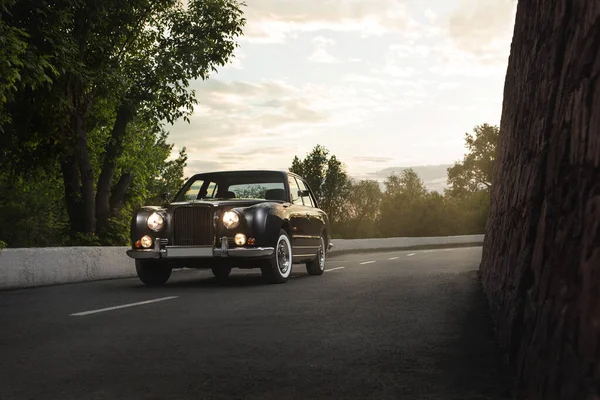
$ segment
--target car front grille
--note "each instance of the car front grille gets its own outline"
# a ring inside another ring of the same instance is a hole
[[[193,207],[182,207],[174,209],[173,218],[173,244],[181,246],[190,245],[213,245],[213,211],[212,207],[191,206]]]

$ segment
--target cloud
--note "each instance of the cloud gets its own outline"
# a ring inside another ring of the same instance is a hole
[[[342,32],[359,32],[365,35],[380,35],[387,32],[401,31],[410,25],[410,19],[402,2],[395,0],[337,0],[333,1],[313,0],[248,0],[244,10],[247,21],[242,40],[254,42],[271,43],[282,43],[289,36],[302,32],[313,32],[322,30]]]
[[[437,15],[432,9],[428,8],[426,10],[424,14],[428,21],[432,22],[436,21],[438,17]]]
[[[246,58],[246,54],[238,47],[239,48],[236,48],[232,56],[229,61],[229,63],[222,69],[229,69],[242,70],[243,68],[242,61]]]
[[[504,47],[506,42],[510,43],[515,19],[517,0],[487,0],[483,2],[479,0],[462,0],[461,5],[450,17],[448,21],[448,30],[450,35],[460,49],[477,54],[488,54],[491,48]]]
[[[309,61],[316,63],[327,63],[329,64],[334,63],[338,63],[339,61],[337,58],[328,53],[327,47],[335,45],[335,41],[332,39],[319,36],[313,39],[313,43],[315,43],[315,49],[313,53],[308,57]]]
[[[451,77],[464,77],[470,79],[480,77],[504,76],[508,62],[510,43],[510,38],[504,30],[504,36],[499,36],[490,43],[481,51],[472,51],[466,48],[447,32],[440,28],[435,29],[422,25],[415,32],[429,32],[416,39],[411,39],[390,45],[382,67],[373,71],[377,74],[393,78],[430,80],[433,73],[436,80],[442,79],[447,80]]]
[[[451,39],[447,39],[438,45],[434,52],[434,57],[428,71],[446,78],[453,76],[462,76],[471,78],[478,77],[505,76],[507,65],[508,65],[509,43],[504,46],[488,47],[484,53],[475,53],[461,49]]]
[[[446,162],[461,155],[461,133],[482,120],[488,120],[501,112],[501,85],[507,66],[511,34],[511,15],[502,10],[514,0],[487,0],[484,7],[475,0],[458,0],[444,4],[436,2],[422,6],[400,0],[246,0],[245,15],[247,21],[241,50],[236,50],[236,57],[221,76],[193,84],[199,103],[189,125],[179,121],[172,129],[171,139],[178,146],[187,146],[189,156],[188,169],[279,168],[289,166],[294,154],[302,155],[318,143],[324,144],[344,162],[348,162],[349,171],[364,175],[391,165],[420,165],[428,163]],[[280,46],[288,40],[302,35],[297,47]],[[271,53],[282,62],[265,62]],[[257,46],[247,42],[273,43],[273,46]],[[445,172],[430,181],[445,180]],[[381,36],[362,40],[361,36]],[[502,21],[487,21],[499,17]]]
[[[393,158],[387,157],[380,157],[374,156],[368,157],[353,157],[352,160],[357,162],[372,163],[387,163],[393,161]]]
[[[253,83],[241,81],[222,81],[214,78],[203,82],[196,82],[194,86],[199,103],[190,119],[191,124],[179,120],[171,129],[170,139],[181,147],[186,146],[189,157],[187,173],[195,168],[224,168],[228,169],[248,166],[269,168],[282,163],[282,157],[292,154],[284,165],[290,164],[293,154],[300,153],[301,146],[307,143],[316,143],[324,131],[332,131],[363,122],[381,107],[391,107],[385,96],[359,93],[356,89],[343,86],[323,86],[312,84],[293,86],[286,82],[276,80]]]
[[[439,84],[437,88],[439,90],[446,91],[444,90],[450,91],[454,90],[460,87],[461,85],[460,83],[456,82],[443,82]]]

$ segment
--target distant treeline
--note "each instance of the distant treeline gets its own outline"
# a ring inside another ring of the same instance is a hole
[[[334,238],[360,238],[417,236],[436,236],[481,234],[485,232],[497,141],[500,127],[485,124],[475,127],[472,134],[467,133],[465,137],[467,152],[462,160],[448,169],[448,188],[442,193],[428,190],[416,172],[410,168],[402,170],[401,174],[392,174],[385,179],[383,191],[378,181],[369,179],[357,181],[349,178],[343,163],[322,146],[318,145],[302,160],[296,155],[289,169],[305,177],[319,200],[319,204],[330,216]]]

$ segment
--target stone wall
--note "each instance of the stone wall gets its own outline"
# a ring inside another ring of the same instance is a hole
[[[600,0],[520,0],[518,6],[515,28],[505,87],[497,165],[494,174],[492,199],[480,273],[497,327],[498,338],[517,371],[516,390],[520,399],[563,399],[600,400]]]

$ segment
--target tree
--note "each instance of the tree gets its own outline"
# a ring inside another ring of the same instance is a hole
[[[382,199],[379,223],[382,235],[385,236],[417,236],[419,231],[423,229],[422,223],[423,215],[422,209],[417,211],[418,206],[423,204],[423,200],[427,194],[427,190],[423,182],[418,175],[413,169],[409,168],[403,170],[400,175],[392,174],[384,182],[386,189]]]
[[[159,175],[153,178],[149,188],[150,196],[148,202],[146,203],[159,205],[163,202],[162,193],[167,193],[173,196],[182,187],[185,182],[184,173],[184,169],[187,163],[187,151],[184,146],[179,152],[177,158],[167,161],[162,165],[160,167]],[[172,150],[173,145],[169,145],[169,150]]]
[[[341,161],[340,162],[334,154],[327,161],[325,178],[321,188],[322,194],[322,198],[320,204],[323,209],[327,211],[331,222],[335,224],[342,220],[346,215],[345,205],[347,204],[350,191],[350,180]]]
[[[305,179],[317,198],[317,201],[321,202],[324,200],[323,195],[323,188],[325,181],[329,152],[326,148],[321,145],[316,145],[310,153],[302,160],[295,156],[289,171],[296,173]]]
[[[382,197],[382,192],[378,181],[366,179],[352,184],[349,191],[347,212],[349,212],[351,226],[349,229],[353,237],[360,237],[362,232],[370,232],[373,236],[375,233],[373,227],[379,214],[380,204]],[[365,230],[365,225],[370,228]]]
[[[68,217],[66,213],[64,197],[64,186],[58,162],[27,172],[10,173],[9,171],[0,171],[0,237],[9,247],[36,247],[92,244],[125,245],[129,242],[129,230],[131,213],[142,204],[162,204],[160,194],[166,190],[178,189],[183,181],[183,171],[187,156],[184,148],[179,151],[179,155],[173,156],[173,145],[166,142],[167,132],[163,131],[159,134],[145,128],[143,123],[136,122],[131,125],[124,144],[124,155],[118,160],[117,173],[121,175],[122,170],[130,171],[136,179],[130,181],[131,185],[125,196],[123,204],[111,204],[112,214],[107,228],[100,241],[96,238],[80,235],[69,236]],[[94,157],[93,166],[97,170],[100,157]],[[114,185],[113,190],[121,190],[123,185]],[[110,198],[122,198],[118,195]]]
[[[295,155],[289,170],[303,177],[306,181],[315,195],[320,206],[328,215],[333,226],[339,222],[343,215],[343,207],[348,197],[350,184],[350,180],[343,164],[335,155],[329,156],[329,151],[321,145],[316,145],[310,153],[302,160]]]
[[[0,108],[0,132],[2,132],[4,124],[10,121],[10,115],[6,111],[5,107],[7,103],[13,100],[17,92],[27,87],[34,88],[50,83],[52,78],[57,72],[51,63],[52,55],[40,53],[37,48],[28,45],[29,35],[26,30],[10,24],[6,17],[9,11],[15,4],[17,0],[0,0],[0,61]]]
[[[117,168],[131,124],[144,123],[147,131],[158,135],[164,125],[180,118],[188,119],[197,100],[188,83],[194,79],[207,79],[210,73],[226,63],[231,56],[245,21],[242,17],[241,4],[234,0],[191,0],[184,2],[173,0],[134,0],[127,2],[108,0],[100,2],[65,0],[51,6],[32,0],[23,0],[8,6],[1,16],[10,28],[28,32],[27,46],[39,50],[45,55],[60,54],[52,59],[53,69],[59,72],[49,87],[21,91],[13,103],[9,145],[4,146],[4,153],[19,155],[18,160],[24,160],[27,154],[53,154],[60,161],[71,233],[101,234],[107,229],[111,216],[119,210],[110,205],[125,204],[124,197],[136,176],[127,170]],[[35,116],[25,117],[17,111],[25,109]]]
[[[453,167],[448,168],[448,183],[450,186],[448,193],[452,196],[461,196],[481,190],[489,191],[491,187],[493,170],[496,158],[496,146],[499,136],[500,131],[498,126],[493,126],[486,123],[485,124],[476,126],[473,130],[474,134],[465,133],[465,141],[468,152],[461,162],[456,162]]]

